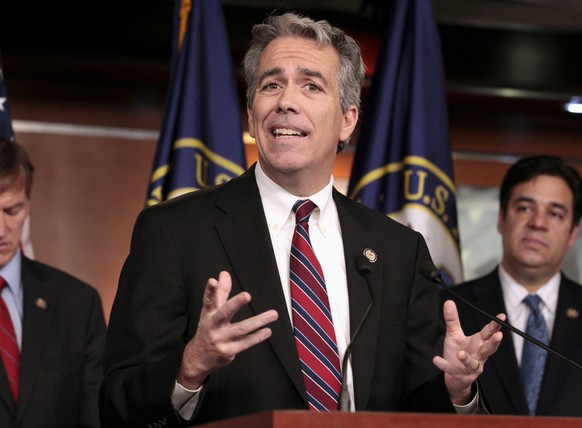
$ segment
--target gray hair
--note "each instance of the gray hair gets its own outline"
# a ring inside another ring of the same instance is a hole
[[[251,106],[254,100],[257,82],[257,72],[260,56],[267,45],[275,39],[282,37],[299,37],[314,40],[321,49],[330,45],[335,49],[339,56],[340,63],[337,76],[340,95],[340,101],[342,112],[346,113],[351,105],[355,105],[359,111],[361,90],[365,75],[365,68],[359,47],[353,38],[349,36],[342,30],[331,25],[325,20],[315,21],[310,18],[293,13],[287,13],[280,15],[273,15],[267,18],[263,23],[255,25],[252,30],[252,37],[249,48],[245,55],[243,62],[243,71],[247,87],[246,91],[247,105]],[[338,152],[344,149],[348,145],[348,140],[339,143]]]

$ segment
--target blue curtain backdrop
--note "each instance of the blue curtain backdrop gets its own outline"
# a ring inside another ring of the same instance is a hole
[[[377,62],[363,117],[362,127],[357,146],[348,192],[350,197],[378,210],[422,233],[426,239],[435,264],[449,283],[457,283],[463,280],[457,221],[456,195],[449,138],[444,72],[438,32],[430,0],[394,0],[388,13],[385,38]]]
[[[231,53],[220,0],[178,0],[175,17],[175,41],[171,80],[167,96],[164,120],[160,134],[146,205],[153,205],[176,196],[224,182],[242,173],[246,167],[245,155],[242,134],[240,106],[232,66]]]

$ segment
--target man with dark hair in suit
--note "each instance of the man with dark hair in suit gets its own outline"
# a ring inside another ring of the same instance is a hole
[[[423,236],[348,198],[334,190],[332,172],[336,154],[346,146],[358,119],[364,68],[358,45],[339,28],[290,13],[273,17],[254,27],[251,45],[244,59],[249,130],[257,142],[259,161],[241,176],[212,189],[195,192],[144,210],[136,222],[130,253],[124,265],[110,319],[105,360],[106,375],[99,399],[103,426],[185,426],[275,409],[338,410],[340,385],[346,385],[351,410],[398,411],[475,411],[481,407],[475,383],[485,361],[496,350],[502,335],[494,323],[469,338],[462,334],[453,302],[445,304],[446,339],[437,287],[419,272],[420,264],[431,260]],[[339,370],[349,342],[371,302],[372,308],[346,362],[346,370]],[[353,260],[364,253],[368,258],[371,295]]]
[[[105,342],[105,324],[100,297],[95,289],[66,273],[26,257],[21,253],[20,244],[24,225],[30,211],[34,167],[24,149],[16,143],[0,139],[0,352],[0,427],[8,428],[100,427],[97,400],[99,386],[102,380],[102,359]]]
[[[582,211],[582,181],[577,171],[556,156],[542,155],[523,158],[509,168],[502,182],[500,190],[500,206],[497,228],[502,238],[503,255],[500,265],[488,275],[455,287],[455,291],[468,300],[490,313],[506,312],[510,324],[524,331],[575,361],[582,361],[582,287],[565,276],[561,271],[565,255],[578,236]],[[582,407],[579,399],[582,395],[582,373],[562,360],[531,344],[517,334],[506,331],[499,349],[489,361],[480,381],[494,413],[554,416],[582,416]],[[462,326],[467,332],[476,331],[487,322],[486,318],[459,302],[458,308]]]

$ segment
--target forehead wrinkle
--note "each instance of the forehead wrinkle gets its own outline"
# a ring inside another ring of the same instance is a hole
[[[297,72],[301,75],[322,80],[327,86],[328,82],[321,72],[304,67],[298,67]],[[274,67],[267,70],[260,74],[258,81],[259,82],[265,79],[265,78],[283,74],[283,67]]]

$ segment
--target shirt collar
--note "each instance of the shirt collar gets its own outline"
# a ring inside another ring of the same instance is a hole
[[[501,265],[499,267],[499,275],[507,311],[513,314],[521,304],[523,300],[529,293],[526,288],[513,279]],[[543,306],[547,308],[549,312],[553,314],[556,310],[561,275],[559,271],[545,284],[537,290],[536,294],[540,297]]]
[[[292,208],[295,202],[299,199],[309,199],[316,204],[319,210],[315,210],[310,219],[310,227],[319,227],[324,235],[326,232],[332,213],[330,208],[333,204],[332,192],[334,183],[333,176],[330,176],[330,181],[325,187],[316,193],[305,198],[299,198],[281,187],[270,179],[264,172],[260,166],[259,162],[256,163],[255,173],[257,184],[263,205],[268,226],[274,234],[277,234],[287,222],[292,221]]]
[[[19,248],[16,253],[8,263],[0,269],[0,276],[2,276],[8,284],[12,294],[16,296],[20,294],[21,282],[21,262],[22,256]]]

